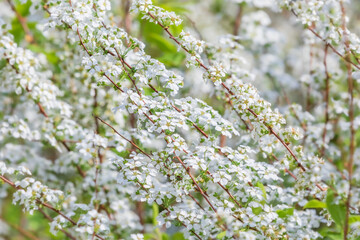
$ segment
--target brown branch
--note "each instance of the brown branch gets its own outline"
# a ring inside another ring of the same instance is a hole
[[[142,183],[140,183],[137,179],[136,182],[137,183],[141,186],[142,189],[148,193],[150,192],[144,187]],[[197,234],[196,233],[196,232],[191,229],[192,230],[188,230],[191,232],[199,239],[201,240],[201,237]],[[169,213],[171,212],[165,205],[161,204],[158,204],[162,207]],[[177,216],[176,218],[186,229],[187,227],[187,225],[181,221]]]
[[[224,186],[219,182],[216,183],[230,196],[230,197],[236,204],[239,208],[242,208],[241,204],[237,201],[233,195],[229,192],[228,188],[227,188]],[[207,174],[208,174],[213,178],[212,174],[208,171],[207,170]]]
[[[99,146],[97,152],[98,157],[98,161],[95,157],[94,162],[96,163],[94,164],[95,170],[94,184],[95,192],[95,200],[98,199],[98,195],[99,191],[98,186],[98,178],[101,171],[100,165],[103,163],[103,154],[101,153],[101,149]],[[95,129],[96,134],[99,134],[100,132],[100,128],[98,119],[95,117],[98,105],[97,93],[97,89],[95,89],[93,108],[94,115]],[[96,201],[94,208],[96,209],[96,211],[100,213],[100,206],[98,202]],[[95,239],[95,232],[93,232],[92,239]],[[94,218],[94,227],[96,223],[96,218]],[[111,218],[109,213],[109,215],[108,214],[110,220]]]
[[[263,121],[264,125],[269,129],[270,133],[274,135],[288,151],[295,160],[300,168],[305,172],[306,170],[305,168],[300,162],[296,156],[293,152],[284,141],[272,128],[272,127],[268,125],[265,121]],[[251,109],[247,109],[256,117],[257,117],[257,114]]]
[[[96,116],[96,118],[100,120],[101,122],[105,124],[112,129],[115,133],[128,142],[134,147],[149,158],[152,159],[152,158],[149,154],[144,151],[133,142],[132,140],[128,139],[117,131],[116,129],[106,122],[99,117]]]
[[[81,176],[82,178],[86,177],[86,171],[85,173],[77,163],[76,166],[78,172]],[[65,141],[60,141],[64,147],[65,147],[68,152],[72,151],[71,150],[70,148]]]
[[[123,57],[122,58],[115,47],[116,54],[118,58],[121,62],[124,70],[136,89],[137,92],[140,97],[142,96],[137,86],[135,81],[126,68],[127,67],[131,70],[133,70],[133,69],[130,64],[127,63]],[[204,136],[208,139],[208,135],[198,126],[194,123],[191,124],[195,127],[196,131],[197,130]],[[159,93],[159,91],[153,86],[149,83],[148,85],[157,93]],[[174,105],[172,104],[170,105],[176,110],[181,113],[182,111]],[[115,56],[116,55],[112,53],[111,55]],[[110,53],[112,52],[107,51]],[[126,64],[126,67],[125,66]]]
[[[79,38],[81,44],[89,56],[93,56],[92,55],[88,50],[86,46],[84,44],[81,37],[79,32],[78,29],[76,31]]]
[[[331,49],[339,56],[344,60],[355,67],[356,68],[360,70],[360,66],[359,66],[355,64],[347,57],[342,55],[340,52],[335,49],[335,47],[330,44],[328,44]],[[315,34],[315,36],[316,36],[322,40],[326,43],[326,39],[323,39],[320,35],[316,33],[314,29],[310,28],[308,28],[309,30]]]
[[[191,168],[185,166],[184,162],[174,153],[175,157],[181,164],[190,177],[192,179],[193,183],[199,191],[205,200],[209,205],[213,211],[214,211],[218,218],[221,218],[217,215],[217,211],[208,198],[207,194],[206,194],[198,184],[195,179],[192,175],[190,171],[191,171]],[[129,142],[131,144],[137,149],[145,155],[151,160],[152,159],[151,156],[144,151],[134,143],[133,142],[133,141],[126,138],[118,132],[109,124],[103,120],[101,118],[97,117],[99,120],[108,126],[116,133],[125,140]],[[155,124],[154,123],[149,116],[145,113],[143,114]],[[218,226],[224,230],[226,229],[222,226],[220,225]],[[175,141],[172,139],[171,137],[172,141]],[[162,131],[163,133],[165,132],[163,131]],[[186,150],[185,153],[187,153]]]
[[[37,103],[37,104],[39,108],[40,113],[46,117],[47,119],[48,117],[48,116],[45,111],[41,104],[39,103]]]
[[[283,140],[280,137],[277,133],[275,133],[273,129],[264,121],[262,121],[265,126],[269,129],[270,133],[274,135],[282,144],[288,151],[297,163],[300,168],[304,171],[306,171],[305,167],[302,165],[296,156]],[[169,38],[173,39],[175,42],[187,52],[189,53],[189,51],[176,39],[168,29],[168,28],[163,25],[158,21],[156,21],[156,18],[150,13],[148,13],[150,17],[154,19],[157,24],[162,27],[169,36]],[[221,85],[227,90],[229,94],[236,98],[236,95],[226,86],[224,82],[222,82]],[[202,68],[203,68],[208,71],[210,69],[209,68],[202,64],[200,60],[198,59],[196,59],[196,60]],[[247,110],[254,116],[257,118],[258,118],[258,116],[252,109],[248,108]]]
[[[344,240],[348,238],[349,225],[350,205],[351,197],[353,168],[355,148],[355,139],[354,116],[354,104],[353,87],[352,68],[350,64],[351,60],[350,59],[350,44],[349,37],[347,32],[346,23],[346,13],[343,1],[340,1],[340,4],[342,16],[342,27],[344,39],[346,55],[345,56],[347,72],[348,92],[350,98],[349,101],[349,112],[348,112],[350,124],[350,140],[349,155],[349,159],[347,163],[347,168],[349,176],[349,186],[346,204],[346,212],[344,230]]]
[[[139,96],[141,97],[142,95],[138,88],[134,79],[133,78],[128,72],[125,66],[124,60],[120,55],[117,49],[115,48],[114,48],[116,52],[118,59],[120,60],[123,67],[123,68],[127,74],[127,75],[132,82]]]
[[[345,61],[349,63],[355,67],[356,68],[360,70],[360,66],[357,65],[351,61],[351,59],[343,55],[338,51],[336,49],[334,46],[327,42],[327,39],[322,38],[315,30],[315,29],[309,26],[306,28],[311,31],[314,35],[326,44],[328,44],[328,45],[333,51],[335,53]],[[297,17],[298,17],[298,14],[293,10],[291,10],[292,13]],[[354,57],[357,59],[355,55]]]
[[[49,216],[49,215],[45,213],[43,209],[39,208],[38,210],[48,221],[52,222],[53,220],[53,218]],[[58,229],[62,232],[69,238],[72,240],[76,240],[76,238],[70,234],[70,233],[63,229]]]
[[[300,167],[305,173],[306,169],[301,163],[293,152],[277,133],[273,130],[271,126],[270,126],[264,121],[261,122],[269,129],[270,133],[276,137],[287,150],[297,163],[298,167]],[[156,21],[154,22],[164,29],[164,31],[168,34],[169,38],[173,40],[183,49],[188,53],[190,54],[188,49],[181,44],[172,34],[169,30],[168,27],[166,27],[158,21],[156,19],[149,11],[148,15]],[[220,84],[226,89],[229,94],[236,98],[237,96],[226,86],[224,82]],[[202,64],[200,60],[196,59],[199,65],[207,71],[210,69],[203,64]],[[257,114],[251,109],[249,108],[246,110],[249,111],[254,117],[258,118]],[[324,189],[318,184],[315,185],[321,190],[323,191],[326,189]]]
[[[189,193],[188,196],[190,196],[193,200],[201,209],[205,211],[205,210],[201,205],[196,198]]]
[[[320,151],[320,156],[323,156],[325,151],[326,138],[327,130],[327,125],[329,121],[329,103],[330,83],[330,76],[328,71],[327,60],[328,48],[328,44],[325,45],[324,57],[323,64],[324,62],[325,74],[325,89],[324,93],[325,111],[325,120],[323,132],[322,136],[323,144]]]
[[[122,1],[123,8],[124,10],[124,15],[122,20],[122,24],[124,28],[127,33],[130,33],[131,29],[132,21],[131,17],[130,12],[131,1],[129,0],[124,0],[126,1]]]
[[[38,102],[36,103],[39,109],[39,111],[45,118],[49,118],[49,117],[44,108],[41,104],[42,103]],[[76,165],[76,167],[79,173],[82,177],[85,177],[86,175],[86,173],[82,171],[82,170],[79,165]],[[71,150],[69,146],[67,145],[65,140],[61,140],[60,142],[61,142],[66,149],[66,150],[70,152]],[[19,73],[18,69],[16,69],[12,64],[11,67],[16,71],[14,72]],[[29,93],[32,91],[28,89],[28,87],[25,88],[28,93]],[[9,60],[7,58],[7,60],[9,64]]]
[[[190,171],[190,168],[185,166],[184,162],[175,154],[175,151],[174,153],[175,157],[181,164],[192,180],[194,185],[197,187],[200,192],[200,193],[203,197],[208,203],[212,210],[216,213],[217,213],[217,211],[216,209],[212,204],[208,198],[204,193],[204,192],[200,186],[198,184],[192,175]]]
[[[27,24],[27,19],[20,14],[17,10],[15,6],[11,0],[7,0],[7,1],[10,6],[12,10],[15,14],[19,22],[25,33],[25,39],[28,43],[32,43],[34,42],[34,38],[30,31],[30,30]]]
[[[59,210],[53,207],[53,206],[38,199],[36,199],[36,203],[37,202],[39,206],[43,206],[47,208],[61,216],[71,223],[72,225],[76,226],[77,224],[75,221],[68,217],[63,213]],[[2,180],[14,188],[18,190],[21,190],[22,188],[18,186],[17,186],[10,180],[5,177],[0,175],[0,179]],[[102,237],[96,234],[96,238],[97,237],[100,239],[104,240]]]
[[[306,111],[310,112],[311,106],[311,96],[310,96],[312,88],[310,83],[307,83],[306,96],[306,108],[305,106]],[[315,72],[312,69],[314,55],[313,50],[313,45],[315,44],[311,44],[310,47],[310,52],[309,69],[309,74],[311,75]],[[305,138],[306,140],[306,135]],[[305,145],[304,143],[303,145]]]
[[[141,94],[137,86],[135,81],[126,68],[125,65],[131,70],[133,70],[133,69],[130,64],[127,63],[123,57],[121,57],[117,49],[115,48],[114,47],[116,54],[108,50],[107,50],[103,47],[102,47],[104,51],[115,57],[119,57],[118,58],[121,62],[124,70],[129,78],[132,82],[139,96],[141,96]],[[81,44],[90,57],[91,55],[84,44],[83,43],[82,38],[78,30],[77,29],[77,34],[81,43]],[[115,84],[113,80],[104,73],[103,73],[106,78],[119,90],[122,92],[125,92],[116,84]],[[193,122],[193,126],[203,135],[207,138],[208,138],[208,135],[199,127],[194,123]],[[157,91],[151,84],[148,84],[154,91],[158,93],[158,89]],[[173,105],[172,105],[176,110],[180,112],[180,110]],[[153,123],[154,123],[151,119],[147,116],[148,119]],[[72,29],[71,26],[68,25],[68,28]],[[104,28],[106,28],[107,29],[104,23],[103,24]]]
[[[226,136],[222,134],[220,136],[220,147],[225,147],[226,145]]]
[[[237,36],[239,32],[240,24],[241,26],[241,21],[243,14],[243,8],[242,4],[239,4],[238,7],[237,15],[236,15],[233,31],[233,35]]]
[[[37,105],[41,114],[45,116],[47,119],[48,117],[48,116],[40,102],[36,102]],[[19,71],[14,65],[10,64],[10,62],[8,58],[6,60],[10,65],[13,70],[14,68],[14,70],[18,75],[19,73]],[[25,88],[25,89],[29,94],[31,91],[28,87],[27,85]]]
[[[206,201],[214,212],[219,220],[221,219],[219,215],[218,216],[217,211],[208,198],[208,194],[206,194],[198,184],[193,176],[192,176],[190,167],[186,167],[182,160],[174,153],[175,157],[181,164],[192,180],[194,185],[196,186],[196,188]],[[241,205],[234,197],[227,188],[223,186],[220,182],[216,183],[225,191],[236,204],[237,206],[241,208],[242,207]],[[236,216],[237,215],[232,214],[233,217],[243,223],[243,220]],[[219,225],[220,229],[221,227],[224,231],[228,228],[225,226]],[[255,231],[260,232],[258,229],[251,227],[250,228]],[[207,172],[208,176],[209,175],[213,178],[212,174],[208,171]]]
[[[284,167],[284,171],[290,175],[294,180],[297,180],[297,178],[289,169],[285,168]],[[327,190],[322,187],[317,183],[315,184],[318,189],[322,191],[324,191]],[[273,153],[272,156],[276,161],[280,161],[279,160]]]
[[[29,239],[34,240],[40,240],[39,238],[29,231],[28,231],[17,225],[11,223],[7,221],[2,217],[0,217],[0,219],[10,226],[11,227],[17,230],[20,234]]]
[[[238,111],[237,112],[231,100],[228,96],[230,95],[226,93],[227,99],[228,99],[227,103],[230,104],[230,105],[234,111],[238,116],[240,119],[244,124],[246,128],[246,130],[251,131],[253,130],[253,127],[250,121],[249,123],[244,120],[241,116]],[[251,126],[251,127],[249,126],[250,124]]]

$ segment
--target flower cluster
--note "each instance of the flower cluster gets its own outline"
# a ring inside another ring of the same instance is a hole
[[[132,11],[137,12],[141,12],[139,13],[143,14],[143,19],[147,19],[151,22],[156,22],[161,24],[166,27],[173,25],[179,26],[182,22],[182,19],[173,12],[169,12],[159,7],[155,6],[152,4],[152,0],[134,0],[132,4]]]
[[[44,185],[32,178],[27,177],[19,181],[15,182],[15,186],[20,188],[14,195],[13,202],[14,204],[18,203],[24,207],[24,210],[29,211],[31,215],[35,209],[36,211],[39,207],[39,202],[46,203],[50,203],[54,205],[58,205],[64,197],[63,191],[49,189],[48,187]]]

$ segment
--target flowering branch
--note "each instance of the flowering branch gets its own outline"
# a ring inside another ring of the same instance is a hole
[[[348,236],[349,226],[350,204],[352,184],[353,172],[354,157],[355,149],[355,139],[354,116],[354,103],[353,86],[352,69],[350,64],[351,60],[350,61],[349,57],[351,53],[350,49],[346,26],[346,19],[345,21],[346,14],[343,1],[340,1],[341,10],[342,14],[342,27],[344,35],[344,42],[345,46],[346,54],[345,58],[347,62],[346,67],[347,67],[347,71],[348,93],[350,98],[349,101],[349,107],[350,129],[350,140],[349,155],[349,159],[347,163],[347,167],[349,176],[348,178],[349,184],[348,197],[347,195],[346,208],[345,222],[344,231],[344,240],[346,240]]]
[[[68,217],[63,213],[62,212],[51,205],[38,199],[36,199],[36,201],[39,206],[43,206],[56,213],[61,216],[68,221],[73,225],[76,226],[77,224],[75,221]],[[14,188],[18,190],[22,190],[24,189],[18,186],[13,182],[5,177],[1,175],[0,178],[0,179],[8,184]],[[105,239],[96,234],[95,235],[96,237],[103,240]]]

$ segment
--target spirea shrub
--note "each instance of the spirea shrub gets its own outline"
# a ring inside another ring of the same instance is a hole
[[[343,239],[360,239],[360,135],[359,94],[360,75],[359,2],[336,0],[208,0],[201,1],[100,0],[7,0],[0,3],[0,69],[1,81],[0,108],[0,152],[1,204],[0,233],[3,239]]]

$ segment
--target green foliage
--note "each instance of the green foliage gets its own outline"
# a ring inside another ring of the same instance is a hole
[[[337,228],[327,227],[323,227],[319,232],[327,239],[339,240],[344,238],[344,231],[346,216],[346,205],[342,200],[336,201],[334,192],[329,188],[326,198],[326,202],[322,202],[315,199],[311,200],[305,204],[304,209],[326,209],[330,214],[331,218],[334,222]],[[360,221],[360,215],[349,215],[349,224]],[[281,218],[280,214],[279,215]]]
[[[328,193],[326,199],[327,210],[328,210],[332,218],[336,224],[340,229],[343,229],[345,221],[346,212],[346,208],[344,203],[335,203],[334,198],[334,194],[332,190],[328,190]]]
[[[356,222],[360,222],[360,215],[350,215],[349,218],[349,223],[351,224]]]
[[[171,236],[171,240],[185,240],[185,238],[183,234],[184,233],[178,232],[176,233]]]
[[[226,231],[224,231],[220,233],[216,236],[216,239],[223,239],[226,235]]]
[[[18,11],[21,16],[25,17],[29,15],[30,11],[30,7],[32,3],[32,1],[27,1],[26,3],[22,4],[20,4],[22,3],[18,0],[13,1],[15,2],[15,7],[17,11]]]
[[[197,1],[191,0],[184,1],[172,0],[154,0],[153,3],[162,8],[169,11],[173,11],[178,14],[182,14],[188,12],[188,9],[184,6],[195,2]]]
[[[260,188],[263,194],[263,196],[265,200],[267,199],[266,192],[264,185],[260,182],[258,182],[257,181],[256,186]]]
[[[143,40],[146,44],[146,48],[148,53],[153,57],[164,63],[168,67],[179,67],[182,65],[185,58],[185,52],[177,52],[177,47],[174,42],[170,40],[161,27],[156,24],[145,21],[141,21],[139,16],[139,18],[141,33]],[[177,14],[185,13],[187,11],[184,7],[184,3],[180,3],[177,1],[163,1],[158,5],[169,11],[173,11]],[[175,35],[177,35],[182,31],[184,26],[180,25],[181,26],[171,26],[169,30]]]
[[[215,13],[220,13],[222,11],[224,3],[224,1],[220,0],[214,0],[212,4],[212,11]]]
[[[310,200],[309,202],[305,204],[304,209],[313,208],[318,208],[320,209],[328,207],[326,205],[326,203],[313,199],[315,200]]]
[[[257,208],[253,207],[252,210],[252,211],[255,215],[259,215],[263,210],[262,207],[255,207]]]
[[[341,200],[337,200],[334,192],[330,188],[327,193],[326,199],[326,203],[316,200],[312,200],[307,203],[304,207],[305,208],[328,209],[327,210],[330,214],[332,220],[334,221],[336,228],[330,227],[325,227],[319,231],[326,239],[330,239],[337,240],[344,239],[344,231],[346,216],[346,207],[345,203]],[[354,215],[349,215],[349,224],[354,223],[352,222],[360,221],[360,216]]]
[[[277,210],[277,214],[278,214],[280,218],[286,218],[293,215],[294,211],[294,208],[286,208],[288,209]]]
[[[27,47],[32,51],[37,53],[41,53],[45,55],[49,63],[54,64],[54,65],[58,63],[59,62],[59,58],[57,56],[55,52],[50,52],[46,50],[42,47],[41,47],[38,45],[32,44]]]
[[[152,219],[154,227],[155,226],[157,226],[157,221],[156,217],[157,218],[159,214],[159,209],[158,205],[154,203],[152,206],[153,213],[152,217],[154,219]]]
[[[18,44],[24,39],[25,35],[25,33],[18,19],[16,18],[14,18],[11,23],[11,30],[9,31],[14,37],[14,41]]]
[[[11,23],[11,27],[10,33],[13,34],[15,42],[19,44],[24,38],[25,37],[25,33],[18,18],[14,17]],[[31,1],[29,1],[24,4],[20,4],[20,1],[16,0],[14,6],[15,4],[15,9],[18,11],[21,16],[26,17],[28,14],[29,16],[29,10],[31,5]],[[34,23],[31,25],[35,25]]]
[[[2,219],[9,225],[12,236],[11,234],[13,240],[22,239],[28,239],[21,235],[18,229],[21,228],[25,230],[25,231],[29,233],[37,236],[41,239],[49,239],[48,236],[51,236],[51,239],[56,240],[66,239],[64,233],[60,232],[55,236],[50,233],[49,221],[39,212],[35,211],[32,215],[28,213],[24,213],[17,205],[11,204],[11,199],[7,198],[8,199],[3,200],[7,202],[6,207],[2,209]]]

